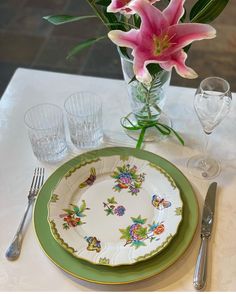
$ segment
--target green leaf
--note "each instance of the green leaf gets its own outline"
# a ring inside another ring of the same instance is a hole
[[[164,135],[170,135],[171,131],[169,128],[170,127],[167,127],[159,125],[155,125],[155,126],[160,133]]]
[[[72,215],[74,214],[74,211],[69,209],[63,209],[63,212],[64,210],[67,214]]]
[[[135,182],[134,184],[135,188],[139,188],[137,189],[141,188],[142,184],[141,182]]]
[[[227,4],[228,4],[229,0],[198,0],[192,8],[190,12],[190,18],[191,22],[205,23],[209,23],[215,19],[224,9]]]
[[[81,20],[91,18],[97,18],[97,16],[95,15],[79,16],[61,15],[48,15],[50,16],[45,16],[42,18],[55,25],[59,25],[72,22]]]
[[[135,174],[137,173],[135,172],[130,172],[130,174],[133,180],[138,180],[139,176]]]
[[[175,210],[175,215],[182,215],[182,207],[177,207]]]
[[[185,142],[184,144],[184,141],[180,135],[173,129],[172,130],[172,131],[181,144],[184,146]]]
[[[103,36],[96,38],[92,38],[82,42],[73,48],[71,49],[66,58],[69,59],[73,56],[77,54],[84,49],[88,48],[89,47],[95,43],[107,37],[108,36]]]
[[[98,0],[95,2],[97,5],[106,6],[107,7],[111,2],[111,0]]]
[[[118,166],[117,169],[119,172],[123,172],[125,168],[125,165],[121,166],[123,167]]]
[[[116,202],[114,197],[110,198],[107,199],[108,203],[113,204],[117,204],[117,202]]]
[[[124,55],[124,57],[128,58],[129,60],[130,58],[127,52],[127,48],[125,47],[119,47],[119,49],[122,55]]]
[[[103,13],[108,20],[109,22],[114,23],[118,21],[117,18],[114,13],[111,13],[107,12],[107,8],[105,7],[103,7],[102,10]]]
[[[79,209],[80,213],[82,213],[86,208],[86,204],[85,200],[82,200],[82,203]]]
[[[121,187],[120,189],[119,185],[117,185],[113,187],[114,190],[120,192],[121,191]]]
[[[80,212],[79,212],[75,214],[77,215],[75,216],[81,217],[85,217],[86,215]]]
[[[147,234],[147,228],[145,227],[140,227],[136,232],[136,234],[142,238],[145,238]]]
[[[78,213],[80,211],[78,206],[73,204],[70,205],[72,206],[75,213]]]
[[[106,209],[105,208],[105,212],[108,214],[106,214],[107,216],[111,214],[112,215],[114,215],[114,213],[112,209],[110,208]]]
[[[55,201],[59,200],[59,196],[55,194],[54,193],[51,197],[50,201],[53,202],[57,202]]]
[[[173,133],[182,145],[184,145],[185,144],[183,138],[172,128],[168,126],[164,125],[160,123],[159,123],[154,126],[164,135],[170,135],[171,131]]]
[[[192,45],[193,44],[190,44],[188,45],[183,48],[186,53],[188,52]]]
[[[105,17],[105,18],[109,21],[104,23],[108,26],[109,29],[113,30],[117,29],[118,30],[126,31],[125,26],[119,22],[117,18],[114,13],[108,13],[107,11],[107,7],[102,7],[102,12]],[[109,23],[113,24],[118,23],[115,25],[109,26]]]
[[[135,247],[135,249],[136,249],[140,247],[141,246],[146,246],[146,245],[143,241],[137,240],[138,241],[133,241],[132,245],[130,245]]]
[[[148,70],[151,75],[155,75],[161,71],[163,70],[158,64],[152,63],[150,64],[148,64],[147,67]]]
[[[116,171],[114,171],[112,175],[113,176],[118,176],[120,174]]]
[[[133,83],[131,82],[137,81],[135,74],[131,80],[130,80],[128,84]]]
[[[119,229],[120,233],[121,231],[122,237],[121,235],[120,239],[124,239],[128,241],[131,240],[130,237],[130,227],[132,226],[129,226],[125,229]]]
[[[139,28],[141,24],[141,18],[136,14],[132,16],[134,17],[133,18],[135,26]]]
[[[142,219],[140,214],[137,218],[131,217],[131,218],[134,223],[141,224],[145,224],[145,223],[147,219],[146,218]]]
[[[69,225],[67,223],[63,223],[63,229],[67,229],[65,230],[69,229]]]

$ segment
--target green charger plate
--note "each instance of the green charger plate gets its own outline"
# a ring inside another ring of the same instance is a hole
[[[50,176],[41,189],[36,201],[34,211],[34,223],[36,234],[43,250],[53,263],[66,272],[77,278],[95,283],[104,284],[124,284],[139,281],[155,275],[163,271],[171,265],[183,254],[190,244],[195,233],[198,221],[198,204],[193,190],[187,178],[172,164],[163,158],[147,151],[124,147],[112,147],[88,152],[78,156],[67,162],[60,167]],[[161,167],[166,170],[173,179],[180,190],[184,208],[182,222],[179,227],[178,232],[167,247],[160,253],[149,259],[135,264],[116,267],[109,267],[102,265],[95,265],[75,257],[62,248],[53,238],[47,218],[48,210],[47,206],[53,190],[62,177],[72,168],[79,164],[100,156],[113,156],[111,155],[131,156],[146,160]]]

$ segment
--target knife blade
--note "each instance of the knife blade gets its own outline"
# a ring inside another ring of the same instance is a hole
[[[197,259],[194,275],[193,280],[193,284],[196,289],[199,290],[205,287],[206,283],[207,271],[207,256],[208,240],[211,235],[212,231],[214,217],[215,207],[216,192],[217,188],[217,184],[218,183],[214,182],[210,184],[210,185],[207,192],[204,204],[202,216],[201,233],[201,243]]]

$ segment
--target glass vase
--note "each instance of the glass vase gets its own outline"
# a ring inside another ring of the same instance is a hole
[[[140,135],[140,131],[137,127],[135,130],[135,126],[148,126],[145,132],[144,141],[153,141],[161,138],[162,136],[155,126],[149,127],[157,122],[158,122],[171,127],[171,122],[169,118],[164,114],[162,110],[165,103],[166,97],[166,91],[170,83],[171,72],[163,70],[161,70],[153,76],[152,82],[148,85],[142,83],[135,79],[134,80],[133,64],[132,60],[129,59],[120,54],[122,68],[124,79],[126,83],[132,112],[126,117],[127,119],[123,120],[122,124],[127,134],[134,139],[138,139]],[[125,127],[128,125],[134,126],[135,131],[130,129]]]

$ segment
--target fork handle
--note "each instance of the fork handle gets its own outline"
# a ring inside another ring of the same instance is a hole
[[[26,218],[32,203],[33,203],[33,200],[29,200],[24,215],[22,219],[15,235],[10,245],[7,250],[5,255],[8,260],[12,261],[16,260],[19,256],[21,251],[21,247],[23,238],[22,230],[23,230]]]

